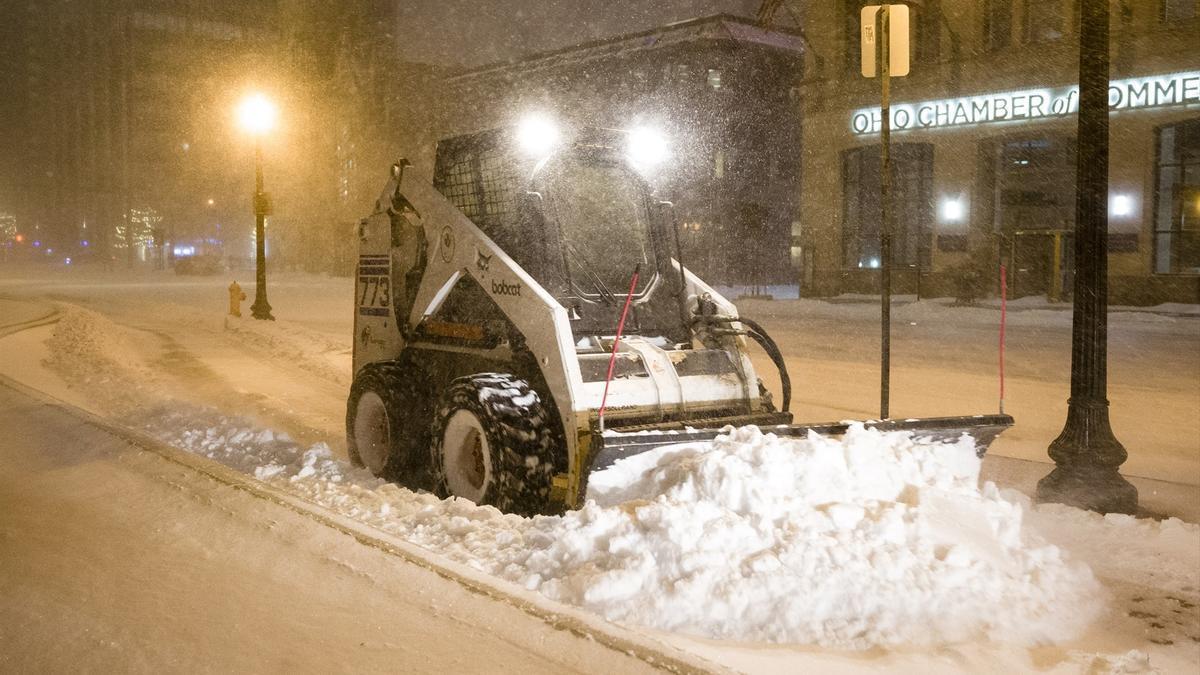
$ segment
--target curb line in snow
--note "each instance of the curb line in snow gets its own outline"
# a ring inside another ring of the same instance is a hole
[[[59,322],[61,317],[60,312],[56,309],[52,309],[49,313],[41,317],[17,323],[0,326],[0,338],[6,337],[23,331]]]
[[[638,659],[656,668],[674,673],[707,673],[730,672],[722,667],[578,610],[564,606],[461,564],[439,558],[435,553],[276,489],[212,460],[178,449],[139,432],[123,427],[0,374],[0,385],[12,389],[45,405],[52,406],[135,447],[201,474],[220,483],[283,507],[351,537],[359,543],[376,549],[453,581],[469,591],[499,601],[540,620],[557,630],[563,630]],[[58,316],[42,318],[45,323],[56,321]],[[23,322],[21,330],[34,327]]]

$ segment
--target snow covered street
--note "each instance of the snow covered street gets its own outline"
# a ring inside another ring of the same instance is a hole
[[[908,438],[862,431],[840,442],[817,438],[786,443],[745,428],[710,445],[678,447],[639,457],[595,477],[589,507],[563,516],[527,520],[461,501],[444,501],[389,485],[343,462],[342,418],[349,371],[349,284],[343,280],[285,276],[273,289],[276,324],[223,318],[220,280],[114,276],[45,280],[1,279],[0,296],[21,299],[0,324],[28,321],[57,306],[59,321],[0,338],[0,373],[281,491],[497,579],[627,626],[649,627],[654,638],[735,671],[774,672],[811,668],[832,672],[890,669],[948,672],[971,669],[1071,672],[1188,672],[1200,658],[1200,527],[1175,519],[1157,521],[1091,514],[1054,506],[1034,507],[1018,492],[979,484],[980,466],[969,447],[912,444]],[[1200,319],[1147,315],[1114,319],[1113,418],[1142,485],[1144,507],[1193,518],[1199,481]],[[742,309],[768,326],[793,367],[799,419],[869,417],[876,384],[869,333],[845,326],[870,326],[872,306],[803,302],[749,303]],[[922,303],[897,310],[899,332],[896,382],[938,382],[940,386],[897,388],[898,415],[963,414],[994,409],[992,311]],[[1011,408],[1018,422],[992,452],[1043,461],[1047,431],[1065,408],[1066,380],[1058,364],[1064,312],[1030,310],[1013,315]],[[72,470],[63,484],[40,483],[43,500],[86,478],[87,442],[56,447]],[[321,577],[346,546],[330,544],[305,573]],[[223,499],[196,499],[214,513],[194,515],[202,522],[228,512]],[[604,661],[545,662],[545,668],[601,669]],[[20,528],[55,530],[49,507]],[[142,520],[171,505],[129,503]],[[265,519],[238,509],[240,527],[262,527]],[[9,617],[36,603],[32,596],[6,604]],[[373,576],[374,584],[400,594],[403,581]],[[6,441],[5,456],[44,452]],[[251,584],[260,572],[247,566],[231,583]],[[34,490],[15,475],[3,495]],[[6,402],[0,411],[19,421],[23,407]],[[185,479],[156,479],[161,492]],[[1047,465],[1024,461],[1042,476]]]
[[[371,546],[242,487],[198,472],[0,382],[0,423],[7,440],[0,444],[0,552],[0,670],[7,672],[297,672],[463,671],[645,673],[655,669],[622,648],[576,634],[570,625],[557,629],[519,606],[477,593],[431,569]]]

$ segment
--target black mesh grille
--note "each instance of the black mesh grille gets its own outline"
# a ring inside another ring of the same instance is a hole
[[[465,154],[460,160],[448,166],[440,184],[437,186],[447,199],[466,215],[471,218],[479,216],[479,200],[472,168],[473,160],[470,154]]]
[[[483,195],[484,217],[500,219],[512,212],[513,207],[514,193],[516,185],[515,177],[511,168],[500,153],[494,149],[480,154],[480,170]]]
[[[455,206],[480,226],[500,225],[514,209],[514,195],[517,183],[515,172],[501,146],[495,143],[479,142],[450,142],[439,148],[438,169],[434,185]]]

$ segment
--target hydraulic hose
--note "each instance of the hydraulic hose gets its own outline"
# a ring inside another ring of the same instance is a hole
[[[775,342],[760,324],[750,319],[743,317],[735,318],[710,316],[712,317],[698,317],[698,320],[725,323],[741,322],[747,328],[746,333],[762,347],[776,367],[779,372],[782,390],[781,411],[786,412],[790,411],[791,389],[791,380],[781,352]]]
[[[781,352],[775,342],[760,324],[752,320],[743,317],[738,320],[749,328],[749,334],[764,350],[777,368],[780,376],[782,392],[781,411],[786,412],[790,411],[791,383],[789,374]]]

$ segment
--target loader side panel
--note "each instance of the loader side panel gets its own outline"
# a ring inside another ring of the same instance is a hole
[[[393,313],[393,300],[395,291],[392,281],[392,259],[388,217],[387,213],[378,213],[361,221],[358,226],[359,242],[359,258],[356,268],[353,305],[354,312],[353,367],[355,374],[368,363],[393,359],[402,351],[403,344]]]
[[[420,216],[428,246],[427,263],[410,314],[405,320],[405,330],[414,332],[426,329],[417,327],[437,316],[461,280],[469,277],[482,289],[524,340],[523,347],[533,358],[561,419],[571,468],[575,469],[577,442],[575,429],[586,429],[586,411],[580,423],[575,408],[581,381],[570,324],[566,311],[551,295],[431,184],[414,181],[404,183],[402,193]]]

